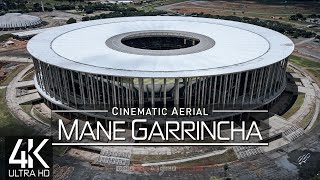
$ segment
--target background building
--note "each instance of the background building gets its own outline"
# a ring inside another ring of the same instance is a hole
[[[2,31],[9,30],[23,29],[28,28],[37,27],[41,25],[42,21],[39,17],[29,15],[18,13],[7,13],[7,14],[0,16],[0,30],[4,30]]]

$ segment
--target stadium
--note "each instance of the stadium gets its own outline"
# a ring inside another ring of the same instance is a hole
[[[16,30],[30,28],[35,28],[41,26],[44,22],[38,17],[24,14],[18,13],[8,13],[1,16],[0,17],[0,30],[3,31]]]
[[[102,110],[117,106],[126,108],[137,107],[209,107],[213,109],[221,105],[249,105],[251,109],[260,108],[274,102],[284,90],[286,86],[286,68],[289,55],[294,51],[294,44],[289,38],[275,31],[261,27],[244,23],[216,19],[189,17],[156,16],[152,17],[131,17],[106,19],[77,23],[51,29],[32,38],[26,47],[33,58],[36,75],[34,80],[38,91],[52,108],[72,110]],[[89,116],[108,119],[105,115],[90,113],[83,113]]]

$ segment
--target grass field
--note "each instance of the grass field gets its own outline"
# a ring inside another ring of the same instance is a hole
[[[320,68],[320,63],[318,62],[312,61],[305,58],[300,57],[292,55],[289,57],[289,61],[300,66],[308,68]]]
[[[297,98],[293,105],[292,106],[286,113],[281,116],[286,119],[290,117],[296,112],[298,111],[302,104],[304,100],[305,96],[305,94],[298,94]]]
[[[22,81],[26,81],[33,80],[35,74],[34,69],[33,67],[32,69],[28,71],[24,77],[23,76]]]
[[[308,71],[310,73],[316,78],[318,79],[318,82],[320,82],[320,63],[318,62],[312,61],[305,58],[300,57],[292,55],[289,58],[289,62],[290,62],[297,65],[302,67]]]
[[[299,126],[304,129],[308,126],[313,117],[315,110],[315,109],[313,106],[312,108],[308,114],[302,119],[303,120],[299,122]]]
[[[297,3],[292,4],[288,3],[287,4],[279,3],[268,4],[264,3],[260,3],[253,1],[193,1],[189,1],[184,3],[170,6],[170,10],[177,11],[183,13],[193,13],[191,12],[201,13],[202,12],[206,14],[221,15],[232,15],[252,17],[256,17],[266,19],[272,19],[275,15],[279,19],[284,20],[288,20],[289,16],[293,15],[297,13],[301,13],[304,15],[314,14],[312,13],[318,14],[320,10],[316,7],[314,2],[301,3]]]
[[[155,7],[171,4],[187,1],[189,0],[160,0],[158,1],[154,1],[147,3],[143,4],[142,6],[140,5],[135,6],[136,8],[147,11],[151,11],[155,10]]]
[[[320,69],[308,69],[308,71],[312,73],[316,78],[320,79]]]
[[[50,0],[28,0],[28,1],[30,5],[30,8],[32,4],[33,6],[33,3],[40,3],[42,1],[42,2],[45,6],[49,4],[53,5],[51,6],[58,5],[66,4],[79,5],[83,5],[87,4],[87,2],[83,2],[77,1],[70,3],[68,2],[70,1],[64,1]]]
[[[10,135],[11,136],[15,136],[30,135],[32,134],[32,130],[27,127],[21,122],[11,115],[6,105],[5,100],[5,89],[1,89],[0,92],[0,136],[6,136]]]

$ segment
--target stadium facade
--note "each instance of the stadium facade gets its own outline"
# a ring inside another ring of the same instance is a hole
[[[276,99],[284,90],[286,86],[286,68],[289,55],[294,51],[294,45],[290,39],[280,33],[258,26],[237,22],[223,20],[188,17],[175,17],[157,16],[155,17],[137,17],[115,18],[78,23],[51,29],[32,38],[29,42],[27,48],[33,58],[36,73],[35,80],[36,87],[41,95],[49,102],[62,109],[75,109],[80,110],[91,109],[107,109],[114,106],[123,107],[216,107],[213,105],[229,104],[254,105],[253,109],[266,105]]]

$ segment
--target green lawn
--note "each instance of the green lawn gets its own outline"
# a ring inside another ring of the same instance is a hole
[[[40,112],[39,111],[37,108],[33,108],[33,112],[35,116],[39,118],[41,121],[42,119],[42,122],[49,124],[51,124],[51,119],[50,119],[44,115]]]
[[[303,67],[308,70],[307,71],[311,73],[319,80],[320,80],[320,63],[309,60],[305,58],[300,57],[292,55],[289,58],[289,60],[290,62],[302,67]],[[320,123],[320,115],[319,113],[317,120],[314,125],[313,128],[318,126],[317,125]],[[305,119],[301,122],[300,126],[304,126],[307,122],[309,120]],[[311,113],[310,113],[306,116],[311,116]]]
[[[298,94],[298,96],[296,100],[292,106],[286,113],[281,116],[286,119],[290,117],[297,111],[298,111],[302,104],[304,100],[305,94]]]
[[[25,112],[30,115],[30,113],[32,106],[31,104],[28,104],[24,105],[20,105],[24,112]]]
[[[299,122],[299,126],[304,129],[308,126],[313,117],[315,111],[315,107],[312,107],[312,108],[308,114],[302,119],[303,120]]]
[[[51,147],[53,148],[53,154],[60,156],[63,156],[67,150],[68,148],[68,146],[55,146]]]
[[[141,5],[139,5],[135,8],[139,8],[146,11],[151,11],[156,10],[153,8],[160,6],[161,6],[177,3],[186,1],[188,0],[158,0],[160,1],[155,1],[143,4],[141,8]]]
[[[64,5],[62,4],[70,5],[68,4],[75,5],[86,5],[87,3],[88,2],[83,2],[77,1],[70,3],[67,1],[47,0],[41,0],[44,6],[46,6],[47,3],[50,3],[52,6],[57,5]],[[31,3],[27,4],[31,7],[32,7],[33,3],[40,3],[40,0],[27,0]]]
[[[315,62],[307,59],[305,58],[300,57],[292,55],[289,57],[289,61],[300,66],[308,68],[320,68],[320,64],[319,62]]]
[[[21,122],[11,115],[6,105],[5,100],[5,89],[1,89],[0,92],[0,136],[16,136],[31,135],[33,131]]]
[[[317,79],[320,79],[320,69],[308,69],[308,71],[314,75]]]
[[[33,80],[35,73],[33,68],[32,71],[29,71],[26,76],[23,77],[22,81],[26,81]]]
[[[317,127],[318,127],[318,126],[320,123],[320,113],[319,113],[317,118],[314,124],[311,129],[313,129]]]

